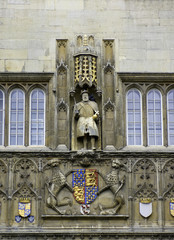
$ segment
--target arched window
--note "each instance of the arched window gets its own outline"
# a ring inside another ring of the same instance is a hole
[[[148,140],[148,145],[161,145],[163,144],[162,135],[162,104],[161,95],[160,91],[156,89],[153,89],[149,91],[147,97],[147,122]]]
[[[168,132],[168,145],[174,145],[174,89],[172,89],[172,90],[168,92],[167,97],[167,116]]]
[[[31,92],[30,99],[30,145],[45,145],[45,93],[40,89],[35,89]]]
[[[24,145],[24,115],[25,98],[24,93],[22,90],[18,89],[13,89],[10,95],[10,114],[9,119],[10,117],[9,132],[9,144],[12,145]]]
[[[4,145],[4,123],[5,117],[4,119],[5,113],[4,115],[5,109],[5,103],[4,98],[4,94],[0,89],[0,145]]]
[[[136,89],[130,89],[127,94],[127,105],[126,103],[127,109],[127,145],[142,145],[142,120],[141,101],[141,93]]]

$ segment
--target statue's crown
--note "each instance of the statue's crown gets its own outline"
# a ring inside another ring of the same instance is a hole
[[[81,90],[81,95],[85,93],[88,93],[88,90],[84,89],[85,90]]]

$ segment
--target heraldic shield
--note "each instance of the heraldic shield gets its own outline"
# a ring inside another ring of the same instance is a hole
[[[174,215],[174,199],[173,197],[170,201],[170,212],[173,217]]]
[[[26,199],[20,199],[20,203],[19,201],[18,206],[19,215],[22,217],[28,217],[31,213],[31,205],[30,200]]]
[[[143,198],[142,200],[141,198],[139,205],[140,213],[143,217],[147,218],[148,217],[152,214],[152,200],[149,198]]]
[[[74,193],[74,197],[78,203],[83,204],[89,204],[93,202],[96,199],[98,190],[98,174],[95,169],[77,169],[73,171],[72,178],[72,182]]]

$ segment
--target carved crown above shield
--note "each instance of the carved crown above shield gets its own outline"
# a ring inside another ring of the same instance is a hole
[[[76,86],[78,85],[82,88],[85,86],[89,87],[93,86],[91,85],[97,86],[97,56],[94,50],[94,38],[93,36],[88,36],[86,35],[82,36],[78,36],[77,39],[78,52],[74,55],[75,71],[74,82]]]

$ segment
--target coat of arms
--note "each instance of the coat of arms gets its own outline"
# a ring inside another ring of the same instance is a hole
[[[98,174],[95,169],[75,169],[77,170],[73,170],[72,181],[74,193],[74,197],[78,203],[87,205],[91,203],[96,199],[98,190]]]
[[[170,212],[173,217],[174,215],[174,198],[171,198],[170,203]]]
[[[21,201],[18,203],[18,207],[19,215],[22,217],[28,217],[31,213],[31,203],[29,199],[24,198],[19,200]]]
[[[148,217],[152,214],[152,200],[149,198],[144,198],[140,200],[140,206],[139,204],[140,212],[140,213],[143,217],[147,218]]]

